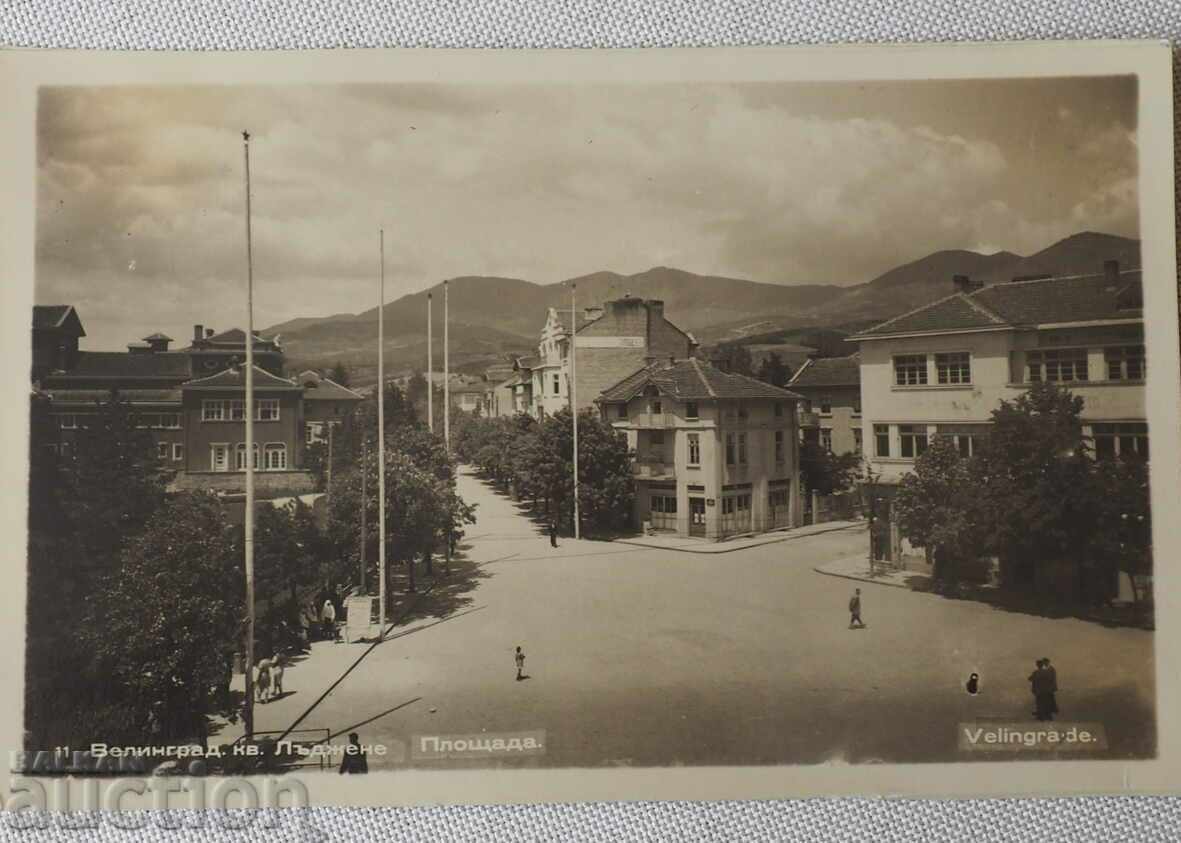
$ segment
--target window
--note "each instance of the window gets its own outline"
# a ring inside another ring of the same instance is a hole
[[[830,415],[832,410],[831,403],[831,398],[825,397],[820,399],[819,413],[823,415]]]
[[[739,419],[746,419],[748,416],[748,410],[744,403],[740,402],[737,407],[737,415]]]
[[[738,463],[744,466],[747,462],[747,441],[745,432],[737,435],[738,445]]]
[[[620,419],[627,419],[628,413],[627,404],[623,403],[617,405],[617,417]]]
[[[218,472],[228,472],[229,448],[228,444],[222,443],[211,444],[210,459],[210,465],[211,471]]]
[[[280,412],[278,399],[261,399],[256,401],[255,419],[261,421],[278,421]]]
[[[286,470],[287,466],[287,453],[285,444],[281,443],[268,443],[265,447],[265,470]]]
[[[665,436],[663,430],[652,430],[649,435],[649,441],[652,446],[657,446],[662,447],[665,443]]]
[[[651,414],[655,415],[659,415],[663,412],[661,400],[653,400],[651,403]]]
[[[859,455],[863,452],[862,437],[862,432],[860,428],[855,428],[852,430],[854,442],[854,452]]]
[[[735,447],[735,434],[731,433],[726,434],[726,442],[725,446],[726,450],[726,465],[735,465],[735,456],[736,452]]]
[[[769,507],[773,509],[788,506],[789,491],[786,489],[771,489],[768,494],[768,501]]]
[[[1109,380],[1144,380],[1146,376],[1145,353],[1144,346],[1111,347],[1104,350],[1107,369],[1107,376]]]
[[[971,384],[970,357],[969,352],[936,353],[935,360],[938,383],[946,385],[955,384]]]
[[[823,449],[828,452],[832,451],[832,429],[820,429],[820,443]]]
[[[859,394],[853,401],[853,415],[860,415],[862,410]]]
[[[688,465],[693,466],[700,466],[700,439],[699,434],[692,433],[687,435],[688,447]]]
[[[928,443],[928,437],[926,427],[922,425],[899,425],[900,453],[903,458],[916,458],[926,451]]]
[[[235,466],[237,471],[246,471],[246,448],[245,443],[238,443],[236,447],[236,455]],[[258,448],[258,444],[254,443],[253,449],[254,453],[253,466],[254,470],[259,470]]]
[[[878,457],[891,457],[890,448],[889,425],[874,425],[875,447],[875,455]]]
[[[166,413],[160,415],[160,427],[163,429],[181,429],[181,415],[178,413]]]
[[[60,428],[64,430],[69,429],[77,429],[78,426],[77,421],[77,416],[73,414],[67,414],[59,417]]]
[[[783,463],[785,459],[784,438],[784,433],[781,429],[774,432],[774,445],[775,463]]]
[[[159,416],[156,414],[134,414],[131,418],[132,425],[137,429],[146,429],[159,427]]]
[[[677,510],[677,499],[675,496],[653,495],[651,498],[651,508],[652,512],[657,513],[676,514]]]
[[[1088,381],[1087,352],[1086,348],[1075,348],[1073,349],[1055,349],[1033,350],[1027,352],[1028,381],[1033,382],[1047,381],[1052,382]]]
[[[229,402],[224,400],[204,400],[202,403],[202,421],[221,421],[228,418],[229,408]]]
[[[685,417],[689,420],[695,420],[699,419],[699,410],[697,402],[689,401],[691,402],[686,402],[685,409]]]
[[[1147,423],[1121,423],[1117,424],[1094,424],[1092,430],[1096,458],[1109,459],[1134,455],[1146,460],[1149,458],[1149,449]]]
[[[245,404],[244,400],[230,400],[229,415],[230,420],[241,421],[245,421]]]
[[[184,457],[184,447],[183,443],[173,443],[172,448],[172,457],[174,461],[181,461]]]
[[[928,383],[926,355],[903,355],[894,357],[895,383],[900,386],[924,385]]]
[[[162,460],[167,460],[169,457],[169,443],[165,442],[157,442],[157,457]]]
[[[778,418],[783,416],[783,407],[782,402],[775,402],[773,406],[773,413],[774,417]]]
[[[553,394],[556,395],[560,394],[560,376],[557,374],[552,374],[552,386]]]

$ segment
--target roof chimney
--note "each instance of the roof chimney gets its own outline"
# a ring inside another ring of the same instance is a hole
[[[205,338],[207,339],[212,338],[215,334],[215,330],[212,328],[205,328]]]
[[[664,304],[663,300],[651,299],[645,302],[651,314],[663,317],[664,308]]]
[[[204,327],[200,324],[195,324],[193,328],[193,340],[195,343],[201,341],[204,335]]]
[[[1103,270],[1106,282],[1110,286],[1118,286],[1120,279],[1120,265],[1118,260],[1105,260],[1103,264]]]

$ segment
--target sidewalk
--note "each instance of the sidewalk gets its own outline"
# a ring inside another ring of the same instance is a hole
[[[632,545],[654,549],[676,550],[682,552],[713,554],[730,552],[841,530],[866,527],[866,521],[834,521],[815,525],[809,525],[792,529],[785,529],[759,534],[738,536],[719,541],[698,537],[686,537],[666,534],[646,535],[613,539],[615,543]]]
[[[816,572],[832,576],[909,589],[927,590],[931,577],[918,571],[898,570],[885,567],[885,563],[880,564],[872,575],[870,571],[868,558],[864,553],[857,556],[845,557],[827,562],[813,568]]]

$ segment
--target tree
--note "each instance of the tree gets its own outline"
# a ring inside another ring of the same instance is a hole
[[[857,454],[835,455],[815,442],[805,440],[800,447],[800,464],[801,478],[809,491],[822,495],[830,495],[851,488],[859,477],[861,460]]]
[[[228,686],[232,654],[240,645],[244,619],[244,583],[241,566],[242,546],[234,537],[219,499],[211,493],[185,493],[173,497],[150,519],[144,531],[122,552],[120,569],[103,580],[98,596],[83,625],[87,642],[95,657],[98,674],[117,685],[118,704],[126,713],[132,739],[142,741],[142,735],[153,734],[161,744],[197,737],[206,740],[206,717],[217,709],[218,690]],[[112,734],[99,734],[93,738],[112,741]]]
[[[350,375],[343,362],[338,360],[334,365],[328,378],[341,386],[350,387]]]
[[[760,380],[781,388],[786,385],[792,374],[791,369],[783,361],[777,352],[772,351],[762,360],[756,377]]]
[[[916,459],[914,471],[905,475],[898,489],[894,504],[896,517],[902,534],[915,546],[929,549],[934,561],[934,572],[937,579],[952,580],[957,578],[961,564],[980,557],[990,528],[978,503],[978,490],[968,460],[961,457],[953,441],[948,437],[935,437],[926,451]]]
[[[1000,558],[1002,578],[1009,584],[1040,582],[1065,560],[1079,561],[1087,556],[1097,504],[1093,497],[1095,464],[1081,441],[1083,399],[1052,383],[1037,383],[1013,401],[1002,401],[992,415],[993,422],[987,444],[973,463],[974,479],[990,530],[990,544]]]
[[[726,343],[717,346],[712,357],[712,361],[715,366],[723,371],[748,376],[754,376],[753,362],[749,349],[744,345],[736,343]]]

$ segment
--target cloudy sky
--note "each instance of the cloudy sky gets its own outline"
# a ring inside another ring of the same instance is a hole
[[[243,323],[245,260],[242,128],[251,130],[257,324],[367,309],[375,303],[378,227],[385,226],[388,299],[458,275],[501,275],[548,283],[599,270],[633,273],[658,265],[774,283],[858,283],[935,250],[953,248],[1030,253],[1081,229],[1138,237],[1135,80],[1110,79],[696,86],[352,86],[42,89],[38,117],[37,302],[77,305],[88,331],[87,349],[116,348],[158,329],[185,341],[196,321],[219,328]]]

